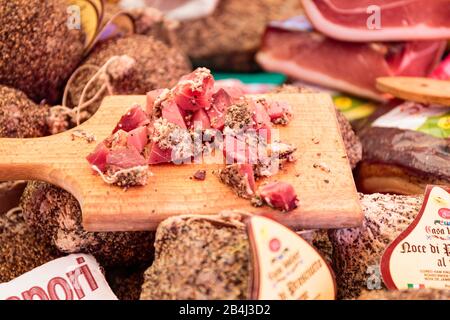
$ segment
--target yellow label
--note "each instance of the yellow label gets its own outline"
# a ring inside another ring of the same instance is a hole
[[[90,1],[86,0],[69,0],[70,5],[68,11],[69,15],[73,16],[74,20],[79,19],[81,23],[81,27],[85,35],[85,49],[92,43],[96,36],[100,23],[100,14],[97,8],[97,5],[102,6],[102,2],[96,2],[96,5]],[[77,14],[80,17],[76,17]]]
[[[327,263],[317,251],[307,242],[291,230],[272,220],[261,216],[252,216],[248,222],[248,231],[252,249],[253,267],[253,281],[252,298],[256,299],[279,300],[326,300],[335,299],[336,294],[334,277]]]
[[[450,194],[441,187],[429,186],[427,190],[422,208],[415,220],[386,250],[381,261],[381,270],[384,281],[389,289],[406,289],[427,288],[450,289]]]

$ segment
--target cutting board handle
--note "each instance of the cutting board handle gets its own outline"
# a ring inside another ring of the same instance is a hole
[[[62,134],[54,136],[24,139],[16,138],[0,138],[0,181],[13,180],[38,180],[58,182],[58,175],[54,165],[55,160],[62,155],[64,150],[55,148],[57,141],[63,138]]]

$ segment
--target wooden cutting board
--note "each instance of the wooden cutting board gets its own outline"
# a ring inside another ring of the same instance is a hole
[[[228,186],[221,183],[213,173],[222,166],[217,164],[163,165],[149,167],[154,175],[145,187],[136,187],[125,190],[118,187],[105,184],[99,176],[94,175],[85,157],[94,150],[97,144],[109,135],[121,117],[133,103],[145,104],[146,96],[114,96],[105,98],[100,108],[94,116],[77,128],[53,136],[33,139],[0,139],[0,180],[43,180],[63,188],[73,194],[81,204],[84,229],[91,231],[113,231],[154,230],[163,219],[178,214],[216,214],[222,210],[238,209],[260,214],[267,214],[287,225],[296,228],[333,228],[352,227],[360,225],[363,217],[351,170],[340,134],[332,99],[327,94],[276,94],[270,98],[289,102],[293,108],[294,118],[288,126],[280,128],[280,139],[293,144],[299,149],[296,153],[297,161],[289,164],[274,179],[290,182],[297,192],[300,202],[299,208],[289,213],[282,213],[266,207],[254,208],[248,200],[239,198]],[[78,129],[96,136],[96,142],[90,143],[73,135]],[[201,169],[207,170],[206,180],[200,181],[190,179],[196,171]]]

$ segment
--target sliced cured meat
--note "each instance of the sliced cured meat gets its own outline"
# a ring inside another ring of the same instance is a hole
[[[170,163],[172,160],[172,149],[170,148],[164,148],[166,149],[161,148],[157,142],[152,142],[151,146],[150,147],[150,153],[149,157],[148,164],[152,165],[164,163]]]
[[[212,97],[212,103],[210,108],[206,110],[210,120],[211,127],[218,130],[222,130],[224,128],[225,118],[225,114],[228,108],[232,103],[232,99],[230,95],[223,89],[219,89]]]
[[[254,195],[255,191],[255,180],[252,165],[248,164],[233,164],[227,166],[219,172],[219,177],[222,182],[230,186],[235,192],[239,196],[246,199],[250,199]]]
[[[87,156],[87,160],[92,166],[96,166],[101,172],[105,171],[106,167],[107,156],[109,151],[105,144],[102,141],[96,148],[92,153]]]
[[[192,127],[196,129],[200,128],[199,127],[203,130],[211,128],[211,125],[210,120],[207,113],[204,109],[200,109],[195,112],[192,117]]]
[[[171,1],[149,0],[145,0],[145,4],[151,7],[156,8],[164,13],[168,18],[178,20],[188,20],[197,19],[208,16],[210,14],[215,10],[220,0],[179,0]]]
[[[187,129],[187,127],[184,118],[183,113],[175,102],[174,100],[167,100],[169,101],[164,101],[162,104],[162,118],[166,119],[169,122],[178,125],[180,128]]]
[[[140,153],[143,151],[148,142],[148,131],[146,126],[144,126],[135,129],[129,132],[127,136],[127,146],[129,147],[133,147]]]
[[[258,191],[260,196],[266,203],[272,207],[282,211],[290,211],[297,208],[298,203],[298,199],[294,189],[292,185],[288,183],[284,182],[272,182],[267,184],[260,187]]]
[[[282,23],[272,24],[266,31],[262,47],[257,55],[257,60],[265,70],[283,73],[291,77],[319,85],[378,100],[384,100],[380,93],[375,89],[375,78],[385,76],[427,76],[435,67],[442,55],[445,48],[445,41],[427,41],[391,44],[359,43],[344,42],[331,39],[317,33],[305,30],[303,20],[298,17]]]
[[[290,106],[288,103],[280,101],[267,101],[266,106],[267,112],[269,116],[271,121],[276,124],[282,124],[284,125],[288,123],[292,115],[292,111]]]
[[[116,169],[126,169],[139,166],[143,166],[147,165],[147,162],[143,156],[134,148],[129,148],[123,147],[125,148],[120,148],[109,151],[106,157],[106,162],[107,166]]]
[[[152,115],[153,114],[153,110],[155,103],[160,95],[167,89],[155,89],[157,90],[153,90],[147,93],[147,103],[146,110],[148,115]]]
[[[214,80],[209,70],[205,68],[198,68],[193,72],[181,78],[179,82],[173,90],[174,97],[175,101],[182,110],[186,110],[195,111],[202,108],[208,109],[210,107],[214,84]]]
[[[356,0],[302,0],[305,11],[315,28],[328,36],[339,40],[364,42],[371,41],[394,41],[440,39],[450,38],[450,6],[448,0]]]
[[[255,129],[265,128],[266,129],[270,129],[271,125],[271,119],[266,109],[266,102],[265,100],[261,101],[259,100],[257,101],[253,101],[251,109],[252,107],[254,111],[253,117],[255,124]]]
[[[128,132],[138,127],[149,124],[150,122],[149,118],[142,108],[138,105],[134,105],[124,116],[122,116],[119,122],[113,131],[115,133],[119,130],[123,130]]]

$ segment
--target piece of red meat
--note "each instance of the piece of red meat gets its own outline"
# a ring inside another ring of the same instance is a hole
[[[232,103],[232,99],[230,95],[223,89],[219,89],[212,97],[212,101],[210,109],[205,109],[210,119],[211,127],[218,130],[222,130],[224,128],[225,118],[226,111]]]
[[[135,129],[129,132],[127,136],[127,146],[136,148],[136,149],[140,154],[144,149],[145,147],[148,142],[148,131],[146,126],[142,126]]]
[[[118,169],[126,169],[138,166],[142,166],[147,165],[147,160],[134,148],[130,148],[125,147],[116,149],[109,151],[106,158],[106,163],[107,167]]]
[[[298,207],[298,199],[294,189],[292,185],[288,183],[284,182],[272,182],[262,186],[261,185],[258,191],[260,196],[266,203],[272,207],[282,211],[290,211]]]
[[[192,117],[191,123],[191,127],[194,128],[198,128],[199,124],[201,127],[199,127],[203,130],[211,128],[211,125],[210,120],[207,113],[204,109],[200,109],[200,110],[195,111]]]
[[[379,41],[410,41],[436,39],[450,39],[450,5],[448,0],[345,0],[302,0],[305,11],[315,28],[329,37],[344,41],[360,42]],[[375,24],[377,14],[379,18],[379,25]]]
[[[92,166],[96,166],[101,172],[104,172],[106,168],[107,154],[108,156],[109,151],[103,141],[102,143],[98,144],[94,151],[87,156],[86,158],[87,160]]]
[[[157,142],[152,142],[150,148],[150,152],[148,162],[148,164],[152,165],[164,163],[168,163],[172,162],[172,150],[171,148],[165,149],[160,148],[160,147]]]
[[[265,70],[283,73],[293,78],[360,96],[382,101],[386,100],[375,87],[376,78],[386,76],[427,76],[435,67],[442,55],[446,45],[445,41],[422,41],[402,43],[355,43],[339,41],[332,39],[306,29],[304,18],[298,17],[282,22],[278,22],[270,25],[266,31],[261,48],[257,55],[257,60]]]
[[[257,145],[251,145],[247,144],[244,138],[239,136],[237,137],[229,135],[225,135],[224,138],[223,151],[225,158],[227,164],[231,164],[235,163],[242,164],[256,164],[258,157],[258,152]]]
[[[150,122],[149,118],[142,108],[138,105],[134,105],[126,114],[122,116],[119,122],[115,128],[114,127],[113,134],[119,130],[123,130],[128,132],[138,127],[149,124]]]
[[[188,129],[187,128],[184,117],[185,115],[182,109],[181,111],[179,107],[174,100],[169,99],[169,100],[163,102],[162,105],[162,118],[166,119],[169,122],[175,124],[184,129]]]
[[[253,114],[253,119],[255,123],[255,129],[266,128],[271,128],[271,119],[266,109],[265,102],[266,101],[256,101],[250,100],[249,103],[249,108],[252,110]]]
[[[174,87],[173,92],[175,101],[182,110],[196,111],[202,108],[209,108],[213,92],[214,80],[209,70],[205,68],[199,68],[191,73],[181,78],[178,84]]]
[[[155,102],[160,95],[165,89],[158,89],[148,92],[146,96],[147,98],[146,110],[147,114],[151,115],[153,112],[153,110]]]

